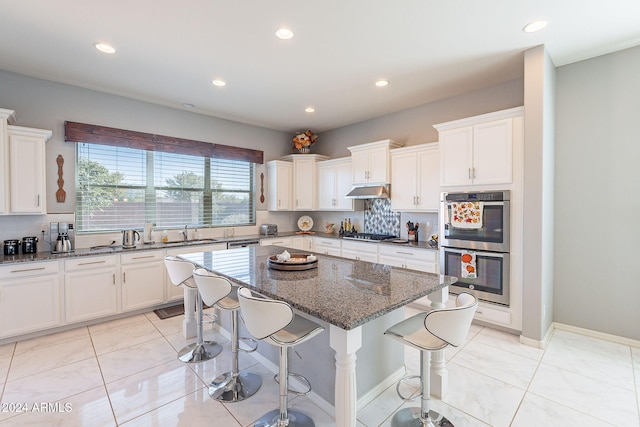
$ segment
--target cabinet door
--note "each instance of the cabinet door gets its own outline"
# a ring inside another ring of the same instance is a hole
[[[416,169],[416,152],[392,154],[391,159],[391,172],[392,176],[391,181],[391,209],[395,211],[400,210],[412,210],[416,208],[416,184],[418,171]]]
[[[335,192],[336,186],[336,168],[333,166],[318,166],[317,170],[318,172],[318,210],[331,210],[335,209],[336,196]],[[350,168],[349,171],[349,182],[351,178],[350,175]]]
[[[302,210],[307,211],[315,209],[314,202],[316,195],[316,168],[315,159],[313,158],[306,159],[297,157],[294,162],[293,172],[294,210]]]
[[[368,176],[368,182],[371,183],[384,184],[389,182],[389,178],[388,174],[389,168],[389,148],[386,146],[367,149],[369,155]]]
[[[368,182],[369,156],[368,150],[362,150],[358,151],[353,151],[351,154],[351,162],[352,180],[352,184],[365,184]]]
[[[72,323],[112,315],[117,313],[117,276],[115,267],[110,267],[68,272],[65,275],[65,303],[66,323]]]
[[[428,149],[430,150],[420,151],[417,155],[417,166],[418,176],[416,207],[419,211],[437,211],[439,207],[440,193],[439,168],[439,153],[438,149]],[[394,194],[396,189],[394,186]]]
[[[45,138],[38,136],[31,136],[23,134],[14,134],[9,131],[10,175],[10,209],[12,213],[42,214],[46,213],[45,176],[46,167],[45,162]]]
[[[154,261],[154,262],[127,265],[122,267],[122,310],[126,311],[153,306],[153,305],[162,303],[164,299],[164,266],[163,262]]]
[[[443,186],[467,185],[472,183],[471,177],[473,138],[473,126],[466,127],[440,132],[439,137],[440,163],[440,184]]]
[[[268,206],[270,211],[276,211],[283,210],[285,211],[292,210],[292,182],[293,168],[291,163],[278,161],[268,164],[269,180]]]
[[[512,124],[513,120],[510,118],[490,122],[474,126],[473,168],[473,180],[474,184],[499,184],[512,182]]]
[[[345,197],[352,189],[352,183],[351,162],[345,162],[335,166],[335,179],[336,183],[335,188],[335,209],[341,211],[349,211],[354,210],[354,201]]]
[[[62,324],[60,306],[60,289],[59,274],[52,274],[12,279],[2,279],[0,286],[0,337],[7,337],[54,327]]]

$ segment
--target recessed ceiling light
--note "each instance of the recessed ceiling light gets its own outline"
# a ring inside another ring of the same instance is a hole
[[[280,28],[276,31],[276,35],[279,39],[286,40],[291,39],[294,35],[294,34],[290,29],[286,28]]]
[[[548,22],[545,20],[537,20],[529,23],[524,26],[522,30],[523,31],[527,33],[530,33],[539,31],[546,27]]]
[[[376,81],[375,84],[378,87],[384,87],[388,85],[390,83],[386,80],[381,79],[381,80]]]
[[[311,113],[315,112],[315,108],[311,106],[309,106],[305,108],[305,112],[310,113]]]
[[[226,82],[220,79],[214,79],[213,81],[212,79],[212,84],[215,86],[221,87],[226,86]]]
[[[94,47],[101,52],[111,54],[116,52],[116,49],[109,44],[108,43],[100,42],[96,42],[95,44],[94,42]]]
[[[186,108],[195,108],[195,105],[191,103],[183,103],[182,105]]]

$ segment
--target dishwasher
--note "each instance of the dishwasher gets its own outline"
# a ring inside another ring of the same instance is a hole
[[[255,246],[259,246],[259,239],[243,239],[241,240],[235,240],[227,242],[227,249],[231,249],[245,247]]]

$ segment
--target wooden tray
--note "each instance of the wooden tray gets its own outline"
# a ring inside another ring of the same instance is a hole
[[[306,259],[309,254],[291,254],[291,259],[299,259],[299,262],[294,262],[290,261],[284,262],[278,261],[276,256],[274,255],[268,258],[267,264],[269,268],[277,270],[286,271],[298,271],[309,270],[317,267],[318,263],[318,259],[311,261],[307,261]]]

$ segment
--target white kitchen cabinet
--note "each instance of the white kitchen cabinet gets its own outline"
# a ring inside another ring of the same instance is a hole
[[[215,243],[213,244],[179,247],[166,250],[166,255],[176,256],[189,253],[217,251],[227,249],[227,243]],[[169,278],[168,274],[165,274],[165,282],[166,296],[165,300],[168,302],[184,299],[184,295],[185,289],[179,286],[174,285]],[[166,273],[166,267],[164,272]]]
[[[58,326],[62,324],[60,296],[61,295],[59,269],[59,264],[56,260],[46,262],[18,263],[0,267],[0,338],[18,335]]]
[[[291,248],[293,247],[293,243],[292,236],[287,236],[289,237],[283,237],[271,238],[261,239],[260,241],[260,245],[263,246],[270,246],[274,245],[277,246],[281,246]]]
[[[378,263],[404,268],[431,273],[437,273],[437,251],[411,248],[405,246],[379,245],[378,250]]]
[[[128,311],[152,306],[157,304],[161,304],[165,299],[165,269],[163,260],[164,250],[155,251],[133,252],[120,255],[121,273],[121,293],[122,311]]]
[[[379,141],[350,147],[347,147],[351,153],[352,184],[367,185],[377,185],[388,184],[390,181],[390,149],[402,146],[391,139]]]
[[[440,161],[440,185],[448,186],[502,184],[510,184],[513,180],[513,147],[515,139],[521,139],[523,132],[523,107],[511,109],[435,125],[439,133]]]
[[[292,243],[291,248],[304,251],[313,251],[313,237],[305,235],[291,237]]]
[[[438,147],[438,143],[430,143],[391,150],[391,211],[437,211],[439,206],[440,190],[440,177],[439,173],[440,163]]]
[[[292,193],[293,177],[293,163],[279,160],[274,160],[267,163],[268,185],[268,211],[289,211],[293,209],[293,197]]]
[[[370,262],[374,263],[378,263],[378,248],[377,244],[369,242],[360,242],[349,240],[343,240],[341,247],[341,256],[345,258]]]
[[[320,253],[328,255],[336,256],[341,257],[341,239],[328,238],[316,237],[314,239],[314,251]]]
[[[52,134],[51,130],[45,130],[8,125],[7,129],[8,141],[8,165],[4,166],[8,168],[9,176],[9,192],[8,209],[5,205],[5,213],[16,214],[46,214],[46,171],[45,144]]]
[[[317,209],[317,195],[318,189],[317,162],[328,159],[326,156],[311,154],[298,154],[296,155],[289,155],[281,158],[282,160],[289,161],[293,163],[292,182],[292,198],[293,210],[311,211]]]
[[[65,292],[65,323],[73,323],[118,314],[119,288],[120,282],[118,277],[117,254],[91,257],[82,257],[65,260],[65,278],[64,282]]]
[[[0,184],[0,214],[7,213],[8,207],[9,184],[8,151],[8,138],[7,127],[9,122],[14,116],[14,111],[0,108],[0,179],[3,181]]]
[[[351,158],[340,158],[319,162],[317,163],[318,179],[318,202],[317,209],[324,211],[353,211],[355,208],[353,199],[349,199],[344,196],[351,191],[352,175]]]

